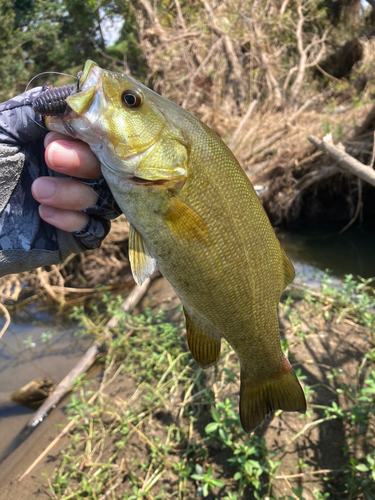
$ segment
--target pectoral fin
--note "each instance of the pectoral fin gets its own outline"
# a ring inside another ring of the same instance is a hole
[[[186,321],[187,339],[189,348],[196,362],[203,368],[207,368],[217,363],[220,357],[221,341],[213,337],[209,334],[201,327],[195,323],[192,320],[184,308],[184,313]]]
[[[171,193],[171,198],[168,204],[167,210],[164,217],[165,221],[173,231],[183,238],[206,240],[208,239],[208,228],[206,224],[197,212],[177,196]]]
[[[136,283],[141,286],[148,276],[152,274],[155,268],[155,261],[150,254],[146,242],[138,231],[130,224],[129,241],[129,256],[130,264],[133,276]]]

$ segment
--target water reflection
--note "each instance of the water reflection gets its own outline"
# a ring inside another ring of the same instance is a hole
[[[28,421],[33,412],[10,400],[10,395],[33,379],[45,377],[57,383],[61,381],[77,362],[88,347],[88,342],[82,341],[78,342],[74,335],[76,328],[72,325],[56,327],[56,323],[51,324],[51,317],[44,317],[48,322],[41,326],[30,323],[15,323],[14,319],[0,342],[0,461],[4,456],[4,451],[10,451],[9,447]],[[0,328],[5,323],[1,317]]]
[[[323,270],[330,269],[333,275],[342,278],[347,274],[351,274],[365,278],[375,277],[375,231],[371,229],[351,228],[341,235],[339,233],[341,227],[331,227],[308,228],[292,231],[277,229],[276,233],[288,255],[294,262]]]

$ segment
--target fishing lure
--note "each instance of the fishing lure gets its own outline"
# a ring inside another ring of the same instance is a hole
[[[75,133],[71,126],[64,120],[64,115],[68,107],[65,99],[77,90],[78,85],[71,84],[59,87],[47,86],[32,102],[33,111],[43,116],[56,117],[60,117],[64,127],[68,133],[75,137]]]

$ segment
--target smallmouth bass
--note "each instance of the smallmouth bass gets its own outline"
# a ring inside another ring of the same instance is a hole
[[[87,61],[79,82],[79,90],[67,97],[68,111],[64,116],[65,127],[57,117],[46,118],[46,125],[51,130],[67,133],[66,123],[73,130],[77,138],[87,143],[101,162],[103,174],[117,202],[130,222],[129,257],[135,281],[140,284],[151,274],[156,266],[172,286],[183,304],[189,348],[196,362],[203,368],[216,364],[220,356],[221,338],[226,339],[238,356],[241,371],[240,408],[241,423],[246,432],[254,431],[268,413],[278,410],[306,412],[306,402],[301,386],[281,348],[277,312],[277,307],[282,291],[294,279],[294,269],[277,239],[266,214],[250,182],[232,153],[218,136],[191,114],[126,75],[102,69],[92,61]]]

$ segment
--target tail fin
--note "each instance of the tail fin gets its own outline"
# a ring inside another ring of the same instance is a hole
[[[261,424],[267,414],[276,410],[281,409],[285,411],[297,411],[304,414],[306,410],[306,402],[304,394],[299,382],[293,370],[291,369],[281,377],[275,380],[267,381],[260,385],[255,385],[248,381],[241,380],[240,397],[240,417],[243,428],[248,433],[254,431],[257,426]]]

